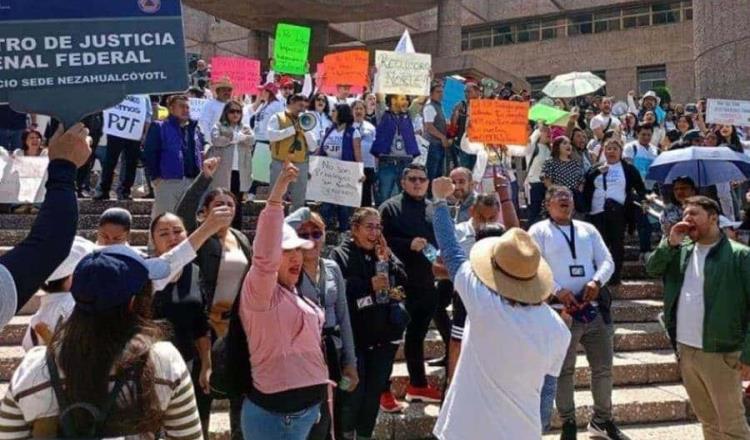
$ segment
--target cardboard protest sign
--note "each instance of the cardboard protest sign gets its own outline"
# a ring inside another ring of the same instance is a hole
[[[388,51],[376,51],[375,60],[377,71],[375,85],[375,92],[386,94],[400,94],[418,96],[428,96],[430,87],[431,55],[414,53],[400,53]]]
[[[528,144],[528,124],[529,104],[525,102],[519,102],[489,99],[470,100],[469,111],[469,124],[468,133],[470,141],[488,144]]]
[[[360,208],[362,195],[362,184],[360,180],[364,174],[363,162],[348,162],[321,156],[311,156],[309,163],[309,170],[310,178],[307,185],[306,198],[310,200]]]
[[[308,56],[311,34],[311,29],[307,27],[299,26],[283,23],[279,23],[276,29],[273,58],[273,68],[275,72],[302,75],[306,73],[306,65]]]
[[[199,120],[199,119],[208,100],[204,98],[197,98],[191,97],[189,98],[190,114],[190,119],[195,121]]]
[[[240,57],[216,56],[211,59],[211,80],[213,84],[225,77],[233,84],[233,95],[238,96],[244,94],[253,95],[258,93],[258,87],[261,83],[261,74],[260,61],[258,60]]]
[[[269,145],[264,143],[257,143],[254,149],[252,158],[251,169],[251,176],[254,181],[265,183],[270,183],[270,169],[272,161],[272,157]]]
[[[0,155],[0,166],[3,170],[2,178],[0,181],[0,203],[28,203],[43,202],[46,190],[44,186],[49,159],[45,156],[35,157],[15,157],[7,155],[7,152],[3,151],[4,154]]]
[[[143,136],[148,108],[150,101],[149,97],[145,95],[129,95],[122,102],[111,108],[104,110],[103,115],[103,121],[104,125],[103,130],[105,134],[131,140],[140,140]]]
[[[368,85],[369,53],[363,50],[352,50],[330,54],[324,57],[324,82],[336,86],[340,85],[361,86]]]
[[[456,105],[463,100],[465,96],[464,91],[464,83],[457,79],[450,77],[446,77],[443,86],[444,92],[442,102],[443,112],[446,118],[450,118]]]
[[[0,102],[9,102],[16,111],[54,115],[68,127],[90,113],[115,105],[130,93],[158,94],[186,90],[188,85],[180,0],[142,0],[120,1],[82,0],[71,1],[49,0],[4,0],[0,12]]]
[[[318,63],[316,69],[318,80],[317,80],[320,84],[319,90],[323,93],[334,96],[338,93],[337,85],[325,82],[325,67],[324,63]],[[350,94],[355,95],[360,95],[364,93],[365,87],[361,86],[352,86],[350,89]]]
[[[706,122],[710,124],[721,124],[738,126],[743,127],[750,126],[750,101],[717,99],[707,99]]]
[[[528,120],[536,122],[540,120],[544,121],[546,125],[554,125],[563,127],[567,126],[570,114],[570,113],[552,106],[544,105],[546,104],[536,103],[529,111]]]

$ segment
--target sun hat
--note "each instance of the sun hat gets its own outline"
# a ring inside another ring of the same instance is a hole
[[[76,307],[82,310],[94,313],[109,310],[127,304],[131,298],[142,291],[149,280],[159,280],[169,277],[171,271],[169,263],[165,260],[159,258],[145,259],[129,246],[123,245],[114,245],[96,251],[83,258],[74,271],[71,292],[76,302]]]
[[[519,228],[512,228],[500,237],[490,237],[477,242],[471,249],[470,258],[470,264],[475,274],[485,285],[505,298],[528,304],[536,304],[542,302],[551,295],[553,288],[553,275],[550,267],[541,255],[540,249],[528,233]]]
[[[232,83],[228,77],[227,76],[223,76],[217,81],[212,83],[212,87],[215,91],[221,88],[226,88],[233,89],[234,87]]]
[[[644,94],[640,100],[640,101],[641,106],[645,100],[649,98],[654,99],[657,106],[660,104],[660,99],[656,94],[654,91],[650,90]]]
[[[282,250],[290,250],[300,248],[307,250],[312,249],[316,245],[312,241],[300,238],[294,228],[285,222],[283,225]]]
[[[722,229],[730,228],[735,229],[739,228],[739,226],[743,223],[740,221],[733,221],[723,215],[719,215],[719,228]]]
[[[319,216],[313,214],[309,207],[303,207],[291,213],[285,218],[285,222],[296,230],[298,230],[304,223],[311,222],[315,226],[321,230],[325,229],[325,223],[321,222]]]
[[[75,236],[70,253],[66,258],[55,270],[48,278],[47,282],[63,279],[73,274],[76,267],[83,258],[94,251],[96,247],[94,243],[80,236]]]

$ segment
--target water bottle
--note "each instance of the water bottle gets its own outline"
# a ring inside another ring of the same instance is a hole
[[[348,376],[343,376],[339,382],[338,387],[343,391],[348,391],[351,386],[352,383]]]
[[[388,278],[389,272],[389,265],[388,261],[376,261],[376,275],[385,275],[386,278]],[[389,302],[389,297],[387,289],[382,289],[376,293],[376,302],[379,304],[385,304]]]
[[[428,242],[424,248],[423,248],[422,252],[426,258],[427,258],[430,263],[434,263],[437,260],[438,256],[438,251],[436,247],[429,243]]]

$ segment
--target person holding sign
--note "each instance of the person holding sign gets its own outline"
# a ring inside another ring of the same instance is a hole
[[[155,197],[151,215],[152,219],[164,212],[172,212],[195,177],[199,175],[202,162],[202,154],[204,143],[203,136],[196,122],[190,120],[189,103],[187,96],[183,95],[173,95],[168,99],[169,116],[167,120],[155,122],[151,125],[146,139],[144,153],[146,161],[146,166],[153,182]]]
[[[214,125],[211,131],[211,141],[212,145],[208,151],[206,156],[220,158],[219,165],[209,189],[224,188],[229,188],[239,201],[243,201],[243,194],[250,189],[251,183],[252,152],[251,147],[254,140],[254,134],[250,127],[242,124],[243,106],[239,101],[229,101],[225,106],[218,123]],[[241,229],[241,209],[237,209],[233,226],[237,229]]]
[[[332,111],[333,124],[324,135],[318,151],[318,155],[349,162],[362,162],[361,139],[361,134],[354,126],[354,117],[350,106],[346,104],[337,104]],[[349,231],[349,218],[351,214],[351,208],[347,206],[324,203],[320,210],[329,230]],[[338,228],[336,228],[336,218],[338,222]]]
[[[303,130],[299,122],[299,116],[307,108],[307,97],[301,94],[295,94],[290,97],[286,110],[272,116],[268,123],[268,135],[271,142],[271,152],[272,160],[270,172],[272,181],[276,181],[282,170],[284,161],[291,161],[299,170],[299,177],[288,185],[288,196],[291,200],[293,211],[304,206],[308,178],[309,160],[309,154],[317,149],[317,145],[311,134]]]
[[[214,98],[207,101],[204,106],[200,117],[198,121],[198,125],[202,133],[207,137],[211,132],[213,127],[219,122],[227,104],[232,97],[233,87],[232,82],[226,77],[224,77],[214,84]]]

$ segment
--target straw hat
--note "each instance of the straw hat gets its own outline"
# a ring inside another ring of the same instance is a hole
[[[234,87],[232,83],[228,77],[227,76],[223,76],[217,81],[212,83],[213,89],[217,90],[221,88],[226,88],[233,89]]]
[[[471,267],[478,278],[488,287],[507,299],[528,304],[537,304],[549,297],[553,289],[553,274],[547,262],[543,259],[539,248],[528,233],[519,228],[512,228],[500,237],[491,237],[478,241],[473,247],[470,254]]]

